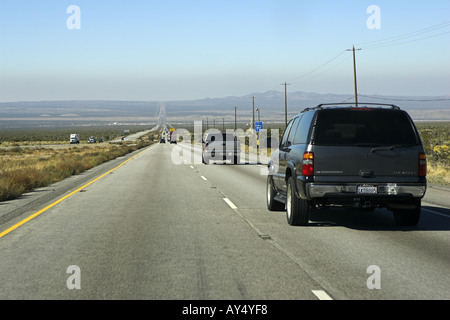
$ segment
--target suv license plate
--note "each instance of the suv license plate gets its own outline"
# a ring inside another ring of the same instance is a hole
[[[364,186],[358,186],[357,189],[357,193],[360,194],[377,194],[377,186],[366,186],[362,185]]]

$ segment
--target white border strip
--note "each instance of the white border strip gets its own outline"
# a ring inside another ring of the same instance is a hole
[[[237,209],[237,207],[232,203],[234,202],[232,202],[227,198],[223,198],[224,201],[233,209]]]
[[[325,291],[321,290],[312,290],[312,293],[320,300],[333,300]]]

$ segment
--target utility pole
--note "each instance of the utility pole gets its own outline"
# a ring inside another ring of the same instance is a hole
[[[253,103],[253,109],[252,107],[253,112],[252,121],[252,130],[256,129],[255,128],[255,114],[254,101],[255,97],[253,95],[252,99]]]
[[[285,127],[287,127],[287,90],[286,86],[291,84],[287,84],[286,82],[283,84],[280,85],[284,85],[285,89]]]
[[[235,108],[234,122],[235,132],[237,129],[237,108],[235,105],[234,110]]]
[[[355,107],[358,107],[358,103],[357,86],[356,71],[356,67],[355,50],[362,50],[360,49],[362,48],[356,49],[353,45],[353,47],[352,49],[348,49],[345,51],[352,51],[353,53],[353,60],[354,78],[354,82],[355,100]]]

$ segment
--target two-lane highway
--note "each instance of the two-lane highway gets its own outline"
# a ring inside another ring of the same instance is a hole
[[[337,209],[314,213],[308,227],[289,227],[284,212],[271,212],[266,209],[264,165],[231,165],[188,163],[174,164],[181,145],[157,144],[46,210],[34,218],[0,237],[0,299],[276,299],[450,299],[449,279],[450,253],[449,247],[450,219],[444,214],[449,210],[427,206],[418,227],[397,229],[389,212],[380,209],[370,213]],[[379,274],[367,273],[371,266],[378,266]],[[370,289],[367,282],[380,284],[379,289]],[[0,226],[0,233],[10,226]],[[438,210],[444,215],[431,213]],[[73,288],[74,282],[81,287]]]

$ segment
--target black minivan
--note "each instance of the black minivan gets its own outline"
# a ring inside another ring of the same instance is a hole
[[[420,219],[421,201],[426,191],[426,157],[419,134],[412,120],[406,112],[394,105],[365,103],[358,107],[353,107],[339,102],[338,104],[321,104],[314,108],[307,108],[290,120],[281,140],[278,150],[273,153],[268,165],[269,171],[267,182],[267,206],[269,210],[286,210],[287,221],[291,225],[307,225],[311,209],[334,206],[370,210],[383,207],[392,210],[397,225],[416,225]]]

